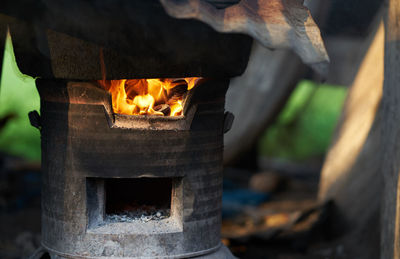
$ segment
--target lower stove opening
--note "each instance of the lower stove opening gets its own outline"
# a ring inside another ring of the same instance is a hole
[[[118,223],[125,223],[128,229],[128,225],[132,225],[132,231],[134,231],[133,225],[142,224],[146,225],[151,224],[156,228],[161,228],[153,224],[168,222],[165,231],[175,231],[180,229],[182,224],[182,196],[182,177],[162,178],[163,177],[129,178],[97,178],[91,177],[86,179],[87,215],[88,219],[87,226],[88,229],[95,229]]]
[[[136,220],[147,221],[164,219],[169,217],[171,212],[172,178],[127,178],[123,179],[104,179],[105,197],[105,222],[128,222]]]

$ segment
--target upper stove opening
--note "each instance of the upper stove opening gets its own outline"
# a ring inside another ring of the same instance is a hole
[[[104,80],[97,81],[103,88],[111,93],[112,97],[112,105],[114,113],[128,115],[144,115],[167,116],[174,117],[184,115],[184,107],[188,96],[192,89],[196,86],[202,78],[198,77],[189,77],[185,78],[171,78],[149,79],[140,79]]]

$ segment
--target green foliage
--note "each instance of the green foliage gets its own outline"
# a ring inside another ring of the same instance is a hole
[[[299,161],[322,156],[326,151],[329,146],[332,135],[339,116],[347,93],[347,89],[343,87],[327,85],[325,84],[319,85],[309,81],[301,81],[292,94],[277,120],[272,126],[267,129],[260,142],[260,154],[266,156]]]
[[[2,73],[0,84],[0,119],[9,114],[13,114],[16,116],[8,121],[4,128],[0,128],[0,151],[10,154],[24,157],[30,160],[40,160],[40,134],[38,130],[30,125],[28,117],[28,112],[34,110],[39,110],[40,102],[39,96],[35,86],[35,80],[31,77],[22,74],[19,70],[16,63],[10,37],[8,37],[4,54]]]

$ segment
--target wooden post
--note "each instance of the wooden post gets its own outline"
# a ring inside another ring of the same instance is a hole
[[[3,21],[0,16],[0,83],[1,81],[2,73],[3,57],[5,49],[5,46],[7,34],[7,25],[6,21]]]
[[[384,29],[383,18],[380,13],[376,18],[373,26],[379,28],[370,31],[370,35],[359,47],[359,55],[366,53],[353,83],[350,88],[342,113],[333,137],[331,146],[324,163],[321,173],[319,195],[320,202],[325,202],[333,199],[335,206],[331,213],[330,234],[342,236],[339,242],[343,247],[347,258],[377,259],[380,255],[380,233],[379,218],[382,198],[383,180],[381,162],[382,160],[377,151],[381,148],[382,119],[381,103],[384,73]]]
[[[382,171],[384,178],[384,192],[382,204],[381,233],[381,259],[400,258],[400,209],[399,182],[400,160],[400,0],[388,0],[388,7],[385,19],[385,60],[384,85],[382,102],[384,111],[381,148],[383,157]]]

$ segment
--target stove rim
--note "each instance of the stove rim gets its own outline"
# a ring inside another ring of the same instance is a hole
[[[196,92],[196,88],[190,90],[184,100],[183,115],[177,116],[134,115],[130,115],[115,113],[112,106],[112,98],[111,93],[100,87],[96,82],[90,81],[66,81],[66,85],[57,88],[61,88],[64,90],[60,91],[46,87],[38,87],[39,92],[42,102],[57,103],[63,103],[77,105],[98,105],[103,107],[109,128],[127,129],[152,130],[186,131],[190,129],[193,120],[197,110],[197,103],[193,103],[192,98]]]

